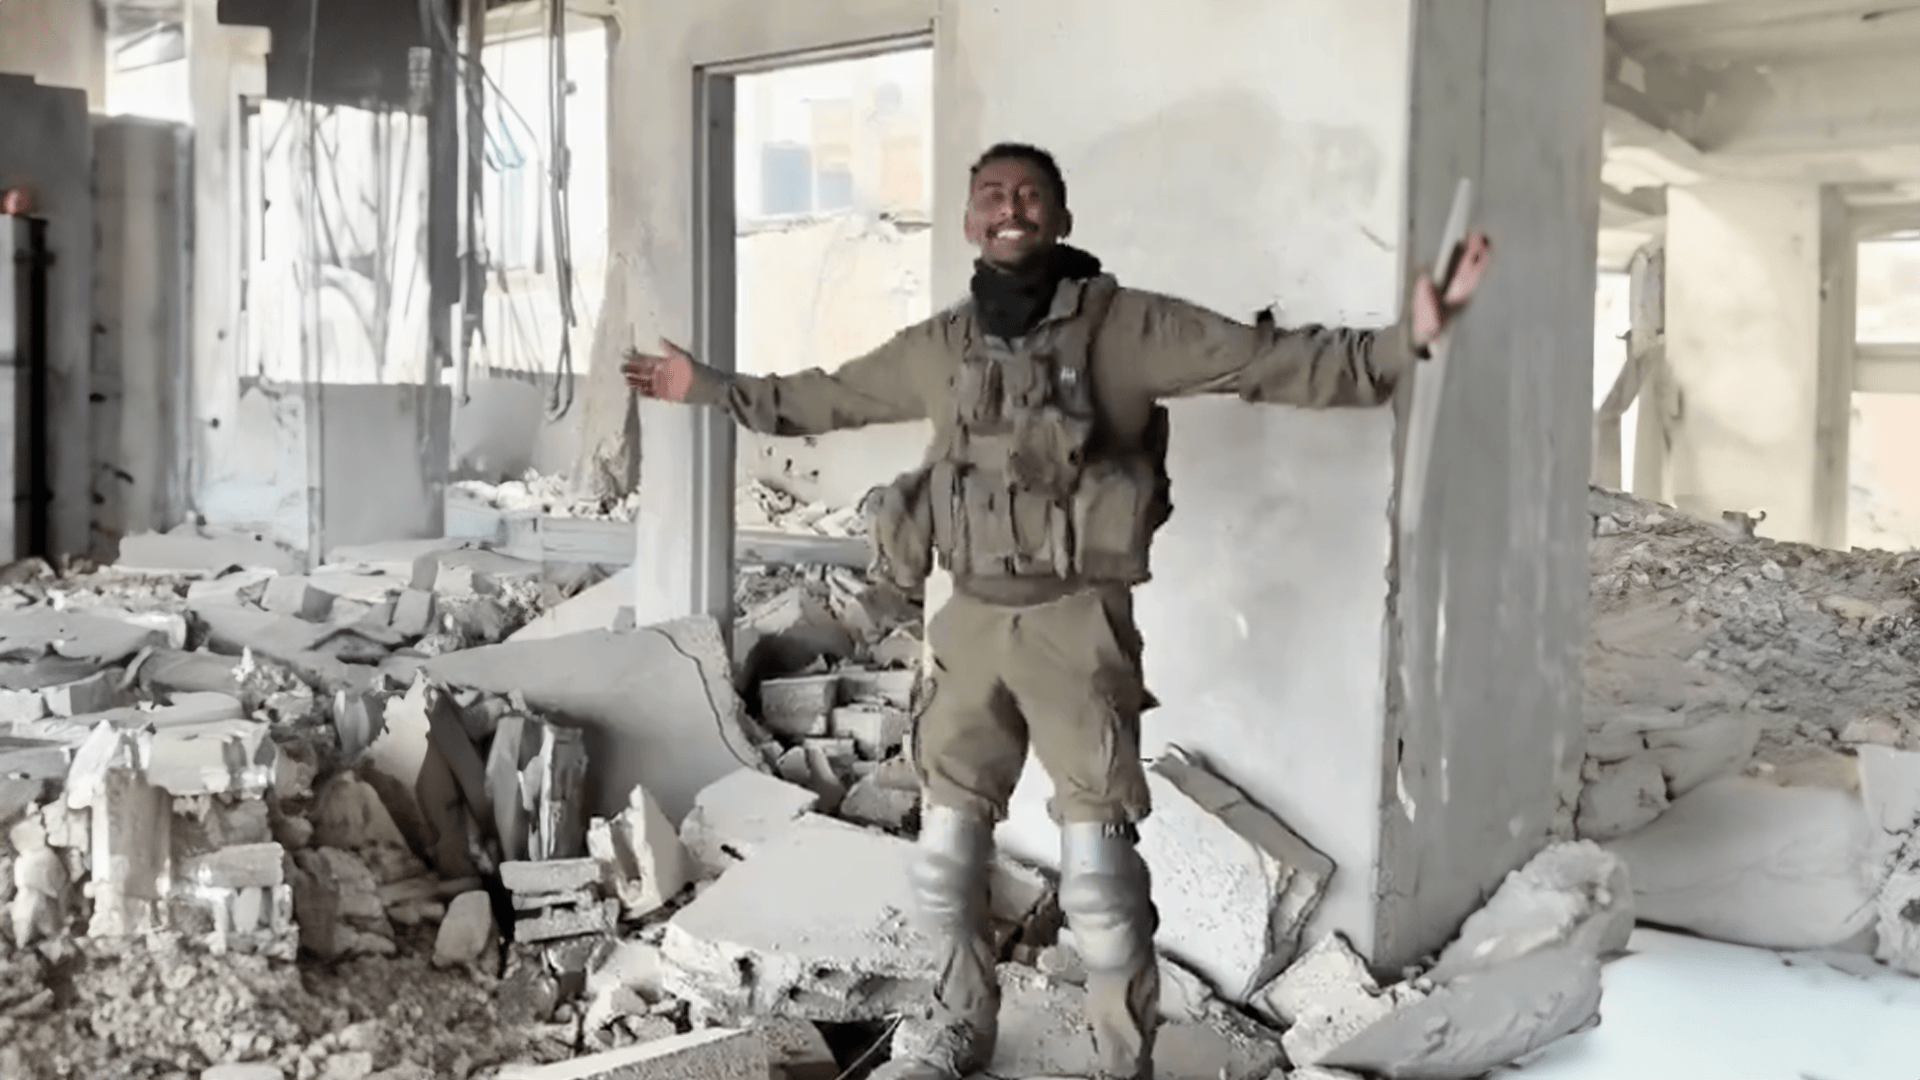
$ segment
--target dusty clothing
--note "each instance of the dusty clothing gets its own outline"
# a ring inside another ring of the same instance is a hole
[[[1314,326],[1288,329],[1243,324],[1175,298],[1117,287],[1110,277],[1062,281],[1046,318],[1019,343],[987,336],[968,301],[901,332],[884,345],[830,373],[818,370],[773,377],[729,375],[698,367],[690,401],[726,407],[741,425],[766,434],[798,436],[888,422],[930,419],[935,427],[928,460],[981,455],[982,436],[971,436],[956,404],[967,388],[962,378],[983,354],[1065,359],[1079,341],[1085,350],[1085,377],[1075,391],[1086,396],[1088,430],[1074,434],[1083,444],[1057,449],[1079,455],[1074,465],[1093,477],[1104,463],[1131,470],[1152,453],[1157,401],[1205,393],[1238,393],[1244,400],[1310,407],[1369,406],[1385,402],[1413,356],[1405,324],[1376,332]],[[1138,583],[1145,575],[1130,565],[1101,567],[1098,559],[1072,573],[976,574],[955,566],[956,589],[976,598],[1009,605],[1039,604],[1102,582]],[[1048,525],[1027,526],[1023,505],[1002,505],[1005,535],[985,540],[1023,549],[1017,563],[1046,545]],[[1043,481],[1048,460],[1023,470]],[[1105,306],[1096,326],[1083,316]],[[1022,447],[1007,453],[1018,470]],[[1093,296],[1111,290],[1109,301],[1095,305]]]
[[[1055,786],[1051,808],[1057,820],[1120,824],[1142,820],[1150,805],[1140,754],[1140,716],[1146,699],[1141,672],[1141,641],[1133,623],[1131,594],[1123,587],[1091,588],[1035,607],[1005,607],[957,594],[929,623],[928,635],[934,657],[912,733],[912,753],[931,804],[966,810],[983,821],[1002,821],[1031,745]]]

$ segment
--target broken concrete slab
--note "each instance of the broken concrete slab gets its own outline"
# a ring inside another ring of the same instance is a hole
[[[997,1080],[1036,1080],[1043,1077],[1099,1076],[1098,1061],[1085,1018],[1085,990],[1053,980],[1031,969],[1009,964],[1000,966],[998,973],[1003,996],[996,1052],[985,1074]],[[1160,1028],[1154,1054],[1153,1075],[1159,1080],[1266,1080],[1280,1070],[1283,1058],[1281,1046],[1267,1032],[1223,1009],[1198,1023],[1168,1018]]]
[[[931,944],[910,916],[914,903],[907,873],[915,850],[910,842],[825,819],[809,818],[767,841],[749,858],[723,875],[669,921],[662,944],[668,990],[694,1003],[699,1015],[716,1022],[745,1021],[755,1016],[782,1015],[823,1022],[873,1021],[925,998],[933,974]]]
[[[1374,980],[1365,962],[1340,934],[1330,934],[1312,947],[1261,992],[1254,1005],[1258,1012],[1287,1029],[1282,1041],[1289,1059],[1296,1065],[1313,1065],[1375,1023],[1422,996],[1420,991],[1404,983],[1383,990]]]
[[[191,857],[183,861],[176,872],[176,880],[214,888],[277,887],[285,882],[284,865],[286,853],[279,843],[255,843],[230,847]]]
[[[869,776],[855,783],[847,792],[838,809],[838,813],[849,820],[893,831],[903,830],[919,808],[919,797],[917,793],[884,786],[874,775]]]
[[[267,724],[248,719],[199,720],[183,713],[178,720],[171,718],[156,724],[146,771],[150,782],[176,796],[263,794],[274,784],[278,754]]]
[[[530,816],[522,785],[523,771],[536,755],[544,740],[543,725],[519,713],[511,713],[499,719],[491,742],[485,767],[486,786],[494,809],[494,824],[505,861],[522,861],[528,858]]]
[[[587,751],[595,766],[588,778],[588,812],[606,817],[623,811],[631,788],[640,784],[653,794],[671,822],[683,821],[701,788],[735,770],[756,752],[739,723],[740,705],[730,680],[730,665],[715,622],[698,617],[622,634],[603,631],[478,648],[437,657],[423,668],[435,682],[499,693],[520,689],[532,710],[577,724],[585,731]]]
[[[598,885],[603,871],[599,862],[591,857],[554,860],[503,862],[499,868],[502,885],[516,894],[540,895],[570,892]]]
[[[203,692],[223,693],[236,697],[241,696],[240,658],[223,656],[204,652],[188,653],[170,649],[153,649],[139,665],[137,677],[141,685],[152,691],[165,694]]]
[[[761,845],[819,807],[819,796],[809,789],[749,768],[739,768],[701,790],[678,832],[683,845],[707,875],[718,875],[751,855]]]
[[[344,689],[363,692],[372,689],[379,670],[367,664],[355,663],[318,651],[327,638],[340,634],[339,628],[246,608],[214,605],[193,608],[194,614],[207,624],[209,649],[238,657],[249,652],[284,665],[315,690],[331,694]]]
[[[437,606],[435,594],[424,590],[409,588],[402,591],[395,600],[388,624],[390,630],[404,638],[421,638],[432,632],[436,625]]]
[[[424,680],[417,682],[405,697],[391,700],[386,707],[384,729],[367,749],[365,780],[375,788],[413,850],[422,854],[447,878],[468,877],[474,870],[467,850],[464,799],[449,766],[433,745],[429,712],[430,687]]]
[[[478,596],[498,596],[508,584],[534,584],[544,577],[541,564],[475,548],[444,548],[420,555],[413,564],[410,588],[449,597]]]
[[[1582,765],[1582,787],[1575,819],[1577,834],[1582,838],[1605,841],[1629,834],[1654,821],[1669,806],[1667,781],[1657,758],[1652,753],[1642,753],[1617,762],[1602,763],[1590,757]]]
[[[1544,948],[1486,970],[1469,973],[1417,1000],[1412,1000],[1323,1055],[1304,1063],[1349,1070],[1393,1080],[1459,1080],[1480,1076],[1597,1022],[1601,993],[1600,963],[1578,948],[1558,945]]]
[[[120,569],[156,573],[188,575],[218,573],[232,567],[268,569],[281,574],[302,573],[305,568],[305,556],[255,534],[218,528],[183,524],[166,533],[143,533],[121,538],[117,564]]]
[[[523,774],[533,804],[530,811],[528,845],[530,858],[537,860],[574,858],[585,854],[588,813],[584,805],[588,771],[584,734],[580,731],[553,723],[542,724],[540,750]]]
[[[313,586],[311,579],[303,575],[281,575],[269,580],[259,605],[267,611],[316,623],[326,621],[333,607],[335,596]]]
[[[1837,946],[1863,932],[1872,922],[1875,891],[1873,832],[1858,794],[1830,787],[1784,787],[1744,777],[1722,777],[1691,791],[1648,827],[1606,845],[1626,862],[1637,918],[1736,943],[1778,948],[1813,949]]]
[[[1458,936],[1443,951],[1426,977],[1437,983],[1449,983],[1462,975],[1491,968],[1540,949],[1559,945],[1603,959],[1625,948],[1634,924],[1631,889],[1625,864],[1619,857],[1590,841],[1553,844],[1509,874],[1487,903],[1467,919]]]
[[[830,715],[829,728],[833,735],[853,739],[862,757],[877,761],[885,758],[902,747],[908,732],[911,717],[903,710],[892,706],[858,703],[836,707]]]
[[[80,681],[47,688],[41,692],[46,702],[46,712],[56,717],[69,718],[104,712],[119,706],[123,699],[118,687],[119,672],[103,671]]]
[[[1153,874],[1161,918],[1156,945],[1203,975],[1229,1001],[1243,1005],[1298,953],[1301,931],[1314,913],[1334,871],[1333,863],[1278,819],[1175,747],[1149,768],[1155,812],[1142,826],[1140,849]]]
[[[536,1067],[508,1066],[498,1073],[499,1080],[767,1080],[770,1065],[766,1048],[756,1031],[710,1028],[549,1065]]]
[[[625,568],[543,613],[507,638],[508,642],[540,640],[597,630],[614,630],[620,610],[632,603],[635,588],[632,568]]]
[[[686,850],[654,800],[643,788],[637,787],[632,791],[628,811],[612,819],[594,818],[588,831],[588,848],[593,858],[601,863],[611,891],[620,901],[625,918],[635,921],[659,909],[690,883],[691,871]]]
[[[163,632],[117,620],[68,611],[59,611],[45,605],[20,611],[0,613],[0,656],[35,662],[51,653],[72,660],[88,661],[103,665],[119,664],[147,648],[166,647],[167,641]]]

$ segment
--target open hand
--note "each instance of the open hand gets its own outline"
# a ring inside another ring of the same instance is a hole
[[[1491,262],[1491,242],[1483,232],[1472,231],[1463,240],[1444,298],[1440,296],[1431,276],[1423,273],[1416,283],[1413,298],[1413,337],[1415,347],[1424,348],[1438,338],[1449,320],[1470,301],[1477,290]]]
[[[677,403],[686,401],[691,392],[694,380],[694,360],[686,351],[663,338],[660,343],[663,355],[644,354],[630,347],[626,352],[622,370],[626,383],[642,396]]]

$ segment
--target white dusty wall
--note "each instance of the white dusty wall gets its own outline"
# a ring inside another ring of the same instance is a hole
[[[1011,138],[1051,148],[1066,171],[1079,244],[1100,256],[1125,284],[1178,294],[1244,320],[1277,300],[1283,320],[1376,325],[1399,317],[1410,5],[1404,0],[1238,2],[1055,0],[1046,4],[989,5],[955,0],[942,4],[937,62],[936,207],[962,207],[968,166],[987,144]],[[1388,409],[1316,414],[1220,399],[1176,404],[1171,465],[1176,512],[1154,551],[1155,580],[1138,595],[1148,683],[1165,704],[1144,722],[1149,756],[1171,742],[1190,749],[1333,858],[1340,867],[1316,928],[1371,938],[1370,867],[1374,861],[1383,711],[1382,635],[1393,419]],[[1044,810],[1045,781],[1031,766],[1001,840],[1021,855],[1053,863],[1058,843]],[[936,304],[959,294],[970,266],[957,229],[936,232]]]
[[[1816,436],[1820,362],[1822,193],[1815,185],[1719,183],[1669,190],[1666,317],[1668,363],[1681,398],[1681,414],[1671,433],[1667,494],[1679,507],[1715,518],[1723,510],[1767,511],[1761,534],[1780,539],[1819,543]]]
[[[681,342],[692,340],[694,327],[694,170],[687,166],[694,145],[694,72],[695,67],[925,32],[932,25],[933,0],[837,0],[833,3],[769,5],[748,0],[621,0],[617,12],[622,31],[613,49],[611,99],[628,105],[612,123],[608,295],[624,289],[627,319],[637,342],[651,342],[663,335]],[[642,623],[730,606],[730,587],[711,594],[712,573],[689,573],[689,568],[708,564],[707,529],[731,516],[708,504],[689,449],[712,419],[692,410],[648,402],[641,405],[642,475],[635,605]],[[597,422],[601,409],[624,409],[616,364],[597,365],[583,388],[583,440],[620,426]]]
[[[0,74],[30,75],[43,85],[87,91],[90,107],[96,111],[105,108],[106,52],[104,13],[93,0],[6,0],[0,3]]]

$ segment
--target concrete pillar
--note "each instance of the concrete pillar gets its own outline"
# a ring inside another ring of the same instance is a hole
[[[1669,455],[1661,495],[1682,509],[1716,519],[1722,511],[1766,511],[1760,534],[1779,539],[1834,545],[1844,543],[1845,417],[1850,386],[1835,386],[1834,365],[1845,365],[1849,345],[1833,324],[1847,306],[1823,295],[1845,263],[1845,210],[1837,195],[1813,184],[1724,183],[1670,189],[1667,243],[1667,369],[1674,406],[1666,434]],[[1834,440],[1838,440],[1838,468],[1832,467]],[[1843,422],[1830,418],[1837,405]]]

